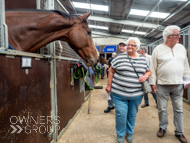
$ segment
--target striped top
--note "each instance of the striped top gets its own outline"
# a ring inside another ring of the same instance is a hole
[[[114,58],[111,64],[112,66],[115,70],[115,72],[113,76],[112,83],[111,92],[122,96],[131,97],[140,96],[144,94],[142,89],[142,85],[139,81],[137,76],[130,62],[126,53],[121,53],[115,58]],[[137,74],[138,72],[139,77],[145,74],[148,69],[149,71],[149,66],[144,56],[140,55],[137,55],[139,56],[135,58],[131,58],[131,62],[132,62],[134,67],[135,67]]]

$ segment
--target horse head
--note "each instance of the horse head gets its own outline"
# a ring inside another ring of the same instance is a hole
[[[108,64],[108,60],[107,60],[102,56],[99,57],[99,62],[101,63]]]
[[[94,66],[97,62],[98,58],[97,51],[93,42],[92,37],[91,30],[88,26],[87,19],[91,13],[92,12],[89,12],[85,14],[79,17],[79,18],[74,24],[71,29],[69,33],[69,39],[68,44],[83,58],[86,62],[92,66]]]
[[[34,52],[40,48],[53,41],[58,40],[67,41],[70,46],[73,49],[91,66],[96,65],[98,57],[97,52],[92,39],[91,30],[88,26],[87,19],[91,13],[91,11],[81,16],[65,14],[61,12],[56,10],[52,11],[42,10],[27,10],[23,11],[21,10],[19,11],[6,11],[6,23],[8,26],[9,43],[17,50],[29,52]]]

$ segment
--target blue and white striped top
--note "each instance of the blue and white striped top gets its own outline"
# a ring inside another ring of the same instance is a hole
[[[115,72],[113,76],[112,83],[111,92],[112,92],[119,95],[129,97],[133,97],[140,96],[144,94],[142,89],[142,85],[139,81],[137,76],[130,62],[126,53],[119,53],[113,60],[111,64],[112,66],[115,70]],[[149,66],[144,56],[143,56],[139,54],[138,57],[134,58],[131,58],[131,62],[132,62],[134,67],[135,67],[137,74],[138,72],[139,77],[145,74],[148,69],[149,71]]]

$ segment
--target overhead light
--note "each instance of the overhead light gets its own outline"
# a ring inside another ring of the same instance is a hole
[[[74,6],[74,7],[78,8],[89,9],[103,11],[108,11],[108,6],[102,5],[91,4],[85,3],[76,2],[72,2]]]
[[[93,25],[89,25],[90,28],[94,28],[99,29],[108,30],[108,27],[100,26]]]
[[[161,18],[165,18],[170,15],[170,13],[166,13],[158,12],[152,12],[150,16],[151,17]]]
[[[128,33],[132,33],[140,35],[145,35],[146,33],[147,32],[135,31],[135,32],[131,30],[124,30],[123,28],[122,32]]]
[[[129,14],[133,15],[146,16],[149,12],[150,11],[143,10],[131,9],[130,13]]]

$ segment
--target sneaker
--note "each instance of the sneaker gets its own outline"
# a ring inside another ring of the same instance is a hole
[[[124,143],[123,137],[117,137],[117,139],[116,143]]]
[[[104,110],[104,113],[108,113],[112,110],[116,108],[114,106],[110,108],[109,106],[108,108]]]
[[[160,138],[162,138],[166,132],[164,129],[160,128],[158,132],[157,131],[157,136]]]
[[[148,104],[144,104],[140,107],[143,108],[144,108],[150,105]]]
[[[175,135],[179,140],[181,143],[188,143],[187,140],[183,134],[179,135],[176,135],[175,133]]]
[[[127,137],[126,138],[128,143],[132,143],[134,141],[133,134],[127,134]]]

